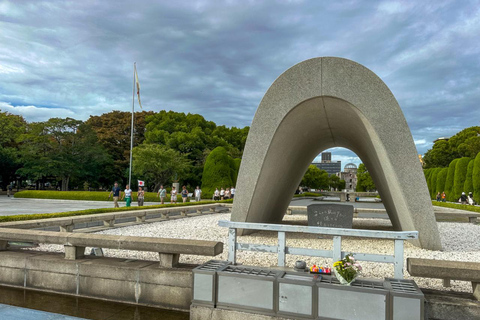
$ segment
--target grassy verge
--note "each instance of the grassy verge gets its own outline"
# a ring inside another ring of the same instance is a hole
[[[24,198],[47,199],[72,200],[101,201],[113,201],[112,197],[109,198],[109,191],[56,191],[34,190],[26,190],[15,193],[14,198]],[[144,202],[160,202],[159,198],[155,192],[145,192]],[[137,193],[133,191],[133,201],[137,201]],[[177,196],[178,201],[181,201],[181,195]],[[167,199],[170,200],[169,194],[167,194]]]
[[[177,204],[173,204],[155,205],[149,206],[135,207],[105,208],[91,209],[75,211],[53,213],[35,214],[28,214],[4,216],[0,216],[0,222],[23,221],[27,220],[42,219],[65,217],[95,214],[106,213],[121,211],[125,211],[140,210],[160,208],[175,207],[209,204],[218,203],[232,203],[234,200],[225,200],[221,201],[213,201],[191,202]]]
[[[464,210],[469,211],[476,212],[480,213],[480,207],[468,205],[457,204],[453,203],[443,202],[432,201],[432,204],[436,206]]]

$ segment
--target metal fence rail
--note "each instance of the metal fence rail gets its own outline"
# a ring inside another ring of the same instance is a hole
[[[299,226],[259,223],[234,222],[222,220],[217,225],[229,228],[228,245],[228,259],[231,263],[236,264],[236,250],[246,251],[278,253],[278,266],[285,266],[285,254],[330,258],[334,261],[341,260],[348,253],[341,250],[342,240],[342,236],[383,239],[390,239],[394,241],[394,255],[385,255],[362,253],[352,253],[353,257],[358,260],[394,264],[394,277],[398,279],[403,279],[404,259],[404,240],[418,239],[418,231],[406,231],[402,232],[349,229]],[[323,250],[306,248],[290,247],[286,246],[286,232],[295,233],[302,233],[317,234],[333,236],[333,250]],[[237,242],[237,229],[261,230],[266,231],[276,231],[278,234],[278,243],[276,246],[260,244],[240,243]]]

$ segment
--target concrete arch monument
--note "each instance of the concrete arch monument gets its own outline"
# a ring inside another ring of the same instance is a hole
[[[419,230],[419,239],[415,244],[427,249],[437,250],[442,248],[431,201],[411,133],[401,110],[394,96],[380,78],[367,68],[350,60],[333,57],[322,57],[304,61],[292,67],[279,76],[265,94],[256,112],[247,140],[237,182],[237,189],[231,221],[280,223],[293,195],[310,163],[321,151],[333,147],[345,147],[355,152],[368,167],[379,191],[391,221],[396,230]]]

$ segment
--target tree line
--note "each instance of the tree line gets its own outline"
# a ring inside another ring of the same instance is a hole
[[[480,127],[475,126],[464,129],[448,139],[440,139],[436,141],[431,149],[426,152],[424,156],[425,166],[424,173],[431,197],[435,199],[438,193],[445,192],[447,201],[457,201],[463,192],[468,193],[472,192],[476,201],[480,200]]]
[[[62,190],[95,188],[108,188],[116,181],[123,185],[127,184],[130,146],[131,112],[114,111],[97,116],[92,116],[86,121],[77,120],[70,118],[54,118],[41,122],[27,122],[23,117],[0,111],[0,163],[2,167],[0,183],[3,190],[14,181],[30,181],[35,184],[35,189],[42,189],[50,184]],[[219,126],[197,114],[188,114],[170,111],[150,112],[135,112],[133,163],[133,172],[132,181],[145,180],[150,190],[158,189],[160,182],[167,185],[176,182],[192,186],[201,185],[205,162],[212,150],[220,146],[231,159],[241,158],[248,133],[249,127],[242,128]]]

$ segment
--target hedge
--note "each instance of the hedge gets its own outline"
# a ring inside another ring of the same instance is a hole
[[[235,177],[237,173],[235,169],[237,163],[227,153],[226,149],[222,147],[217,147],[210,152],[205,162],[202,178],[202,193],[205,198],[212,198],[215,189],[228,188],[234,186]]]
[[[445,185],[446,200],[454,202],[455,198],[453,192],[454,180],[456,164],[457,163],[459,159],[454,159],[449,165]]]
[[[474,160],[471,160],[468,164],[466,177],[463,190],[467,193],[473,192],[473,182],[472,178],[473,172]]]
[[[462,192],[465,192],[464,187],[465,182],[467,173],[468,165],[471,159],[471,158],[467,157],[463,157],[463,158],[458,159],[457,164],[456,162],[454,181],[453,193],[454,201],[458,200],[462,194]]]
[[[432,169],[427,169],[425,170],[424,171],[425,178],[427,185],[427,187],[430,191],[430,178],[432,171]]]
[[[432,173],[430,177],[430,184],[429,188],[430,194],[432,199],[436,199],[436,193],[437,195],[436,188],[436,183],[438,175],[438,173],[443,169],[441,168],[434,168],[433,170],[432,168]]]
[[[480,157],[480,153],[478,153],[474,161],[472,176],[473,189],[474,195],[474,199],[478,202],[480,202]]]
[[[25,198],[48,199],[73,200],[100,201],[113,201],[113,197],[108,198],[110,191],[56,191],[34,190],[24,190],[26,191],[21,191],[14,194],[14,198]],[[159,198],[155,192],[145,192],[145,202],[160,202]],[[137,192],[132,192],[133,201],[137,201]],[[169,199],[170,188],[167,188],[167,198]],[[181,201],[181,195],[177,195],[178,201]]]
[[[436,193],[440,192],[441,193],[445,191],[445,184],[448,171],[448,168],[442,168],[437,175],[436,188]]]
[[[186,203],[143,206],[112,208],[102,208],[74,211],[54,213],[34,214],[11,215],[7,216],[0,216],[0,222],[19,221],[31,220],[38,219],[45,219],[63,217],[75,216],[104,213],[120,211],[125,211],[140,210],[160,208],[189,206],[202,204],[225,203],[232,203],[234,200],[224,200],[222,201],[203,201],[200,203],[192,202]]]

